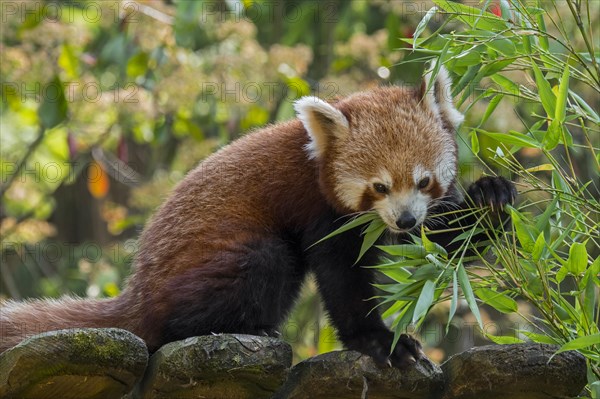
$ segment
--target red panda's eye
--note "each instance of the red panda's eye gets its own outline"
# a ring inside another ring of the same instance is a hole
[[[427,187],[428,186],[430,182],[430,178],[429,177],[425,177],[418,182],[418,187],[419,189],[423,189]]]
[[[387,194],[388,193],[388,189],[384,184],[378,183],[374,183],[373,186],[376,192],[383,194]]]

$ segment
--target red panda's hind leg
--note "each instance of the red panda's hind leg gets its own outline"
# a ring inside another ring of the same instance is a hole
[[[212,262],[192,269],[172,280],[168,285],[169,296],[168,300],[170,309],[162,336],[162,344],[192,336],[220,333],[273,334],[291,307],[298,294],[305,275],[300,262],[299,252],[289,243],[277,238],[270,238],[261,241],[238,246],[233,251],[219,253]]]

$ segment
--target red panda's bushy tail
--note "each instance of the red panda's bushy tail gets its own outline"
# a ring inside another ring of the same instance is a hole
[[[0,353],[16,345],[24,339],[43,332],[63,329],[80,328],[105,328],[114,327],[128,329],[133,321],[130,315],[126,315],[127,307],[125,303],[125,295],[109,299],[84,299],[69,297],[58,299],[40,299],[24,301],[7,301],[0,304]]]

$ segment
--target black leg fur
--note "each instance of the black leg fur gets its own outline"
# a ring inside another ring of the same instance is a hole
[[[329,315],[338,332],[339,337],[346,347],[371,356],[381,365],[390,364],[396,367],[405,367],[415,362],[421,356],[420,343],[407,335],[403,335],[390,357],[390,350],[394,334],[386,328],[378,312],[372,311],[376,303],[368,300],[376,294],[371,284],[375,281],[372,270],[360,266],[376,264],[377,259],[374,251],[368,252],[358,264],[354,264],[361,246],[362,238],[355,229],[329,239],[309,249],[307,253],[308,264],[315,274],[321,295]],[[305,246],[309,246],[340,226],[345,220],[335,220],[335,214],[320,220],[320,222],[307,232],[304,241]]]
[[[280,239],[274,238],[250,244],[229,253],[223,253],[209,265],[193,269],[169,283],[170,292],[169,303],[170,313],[163,336],[163,343],[198,335],[222,333],[272,334],[283,320],[293,304],[305,276],[300,263],[299,252],[288,243]]]

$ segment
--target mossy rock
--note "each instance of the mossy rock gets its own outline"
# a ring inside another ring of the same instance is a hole
[[[292,359],[291,347],[281,340],[269,337],[236,334],[236,335],[223,334],[219,335],[192,337],[185,340],[170,343],[162,347],[151,357],[147,372],[143,380],[134,393],[135,398],[153,399],[164,398],[184,398],[239,399],[246,398],[251,399],[270,398],[286,378]]]
[[[128,331],[112,329],[73,329],[48,332],[31,337],[0,355],[0,397],[7,399],[41,399],[56,398],[67,399],[118,398],[130,392],[143,374],[148,361],[148,353],[145,343],[138,337]]]
[[[441,369],[427,358],[422,358],[414,365],[401,370],[391,367],[378,367],[371,358],[354,351],[336,351],[323,354],[306,360],[293,367],[284,386],[274,397],[278,399],[332,399],[358,398],[381,399],[413,399],[424,398],[431,399],[441,397],[444,384],[443,375]]]
[[[448,359],[442,366],[447,382],[445,399],[474,399],[478,398],[495,399],[560,399],[577,397],[586,384],[586,360],[581,354],[572,351],[560,353],[549,360],[558,348],[556,345],[533,344],[492,345],[476,347]]]

